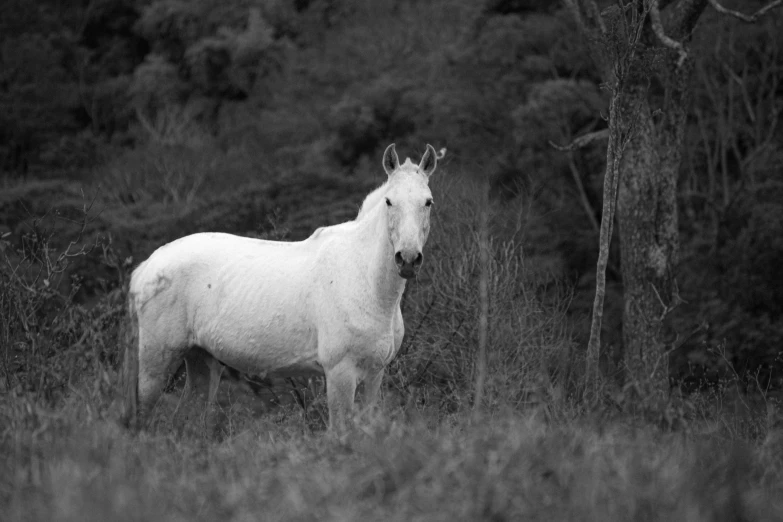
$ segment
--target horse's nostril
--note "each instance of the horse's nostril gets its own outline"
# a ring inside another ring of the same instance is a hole
[[[423,260],[423,255],[420,253],[419,253],[413,262],[414,267],[415,266],[418,266],[422,264]]]
[[[401,266],[404,262],[401,252],[397,252],[395,255],[395,263],[398,265],[396,266]]]

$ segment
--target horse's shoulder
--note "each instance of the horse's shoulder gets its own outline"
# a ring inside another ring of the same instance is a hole
[[[332,239],[339,239],[342,237],[347,237],[350,231],[355,226],[353,221],[346,222],[334,225],[319,227],[303,242],[317,243],[326,241]]]
[[[323,232],[328,228],[326,227],[318,227],[307,239],[307,240],[312,241],[314,241],[320,237]]]

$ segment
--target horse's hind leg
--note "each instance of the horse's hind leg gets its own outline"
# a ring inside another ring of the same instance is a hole
[[[210,369],[207,360],[213,358],[207,352],[198,347],[193,347],[186,353],[184,358],[186,367],[186,388],[185,395],[186,399],[191,400],[197,396],[206,394],[210,381]]]
[[[210,373],[208,400],[208,406],[215,406],[219,386],[224,367],[218,360],[212,357],[208,362]]]
[[[208,362],[210,372],[208,396],[207,401],[206,428],[210,433],[214,432],[217,426],[217,395],[222,374],[225,367],[216,359],[211,356]]]
[[[181,362],[183,353],[186,348],[170,348],[147,344],[142,341],[139,353],[139,367],[138,394],[140,414],[142,418],[148,418],[161,394],[171,375]]]
[[[205,426],[209,432],[215,427],[215,407],[219,385],[224,366],[207,352],[199,347],[194,347],[185,354],[187,375],[186,379],[186,397],[198,401],[206,399]]]

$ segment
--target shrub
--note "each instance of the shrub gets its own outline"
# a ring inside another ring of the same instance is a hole
[[[430,123],[426,115],[432,112],[429,96],[413,84],[385,75],[367,87],[357,96],[346,95],[332,110],[330,125],[335,136],[332,146],[332,155],[341,165],[355,167],[361,157],[375,153],[382,144],[392,140],[401,145],[405,143],[406,138]]]
[[[400,354],[392,367],[393,385],[402,388],[425,385],[453,406],[466,405],[473,391],[477,343],[479,250],[476,229],[478,216],[473,201],[477,188],[468,182],[438,181],[437,199],[424,273],[419,282],[408,289],[404,303],[406,338]],[[575,351],[567,312],[570,300],[570,291],[555,280],[535,276],[525,259],[523,246],[513,238],[491,241],[491,258],[489,270],[489,321],[487,403],[491,410],[501,406],[517,408],[537,405],[562,406],[579,377],[580,357]]]
[[[84,379],[89,375],[97,378],[95,386],[110,387],[111,381],[106,374],[118,365],[116,335],[124,311],[122,291],[116,290],[98,306],[88,309],[74,303],[74,296],[79,289],[79,278],[69,278],[69,266],[74,260],[95,254],[96,243],[85,243],[83,237],[88,217],[86,210],[81,220],[66,238],[54,238],[53,226],[45,227],[47,215],[32,221],[31,230],[12,242],[12,233],[8,232],[0,241],[0,380],[1,388],[16,395],[32,395],[39,404],[54,404],[70,393],[73,384]]]

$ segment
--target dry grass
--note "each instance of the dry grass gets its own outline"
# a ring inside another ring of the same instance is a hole
[[[310,429],[294,412],[233,420],[244,428],[217,441],[196,434],[183,435],[164,429],[133,436],[74,395],[58,411],[20,407],[25,398],[4,397],[0,409],[5,428],[0,436],[0,503],[5,520],[373,520],[781,520],[781,461],[767,444],[757,445],[705,435],[663,434],[652,428],[634,428],[623,422],[599,425],[588,421],[548,424],[535,410],[527,413],[501,413],[471,425],[467,415],[455,414],[429,427],[423,422],[410,422],[393,408],[382,418],[361,421],[353,431],[338,437]],[[10,416],[22,416],[26,422],[6,424]]]
[[[478,215],[474,197],[482,189],[454,172],[447,172],[432,180],[436,203],[423,272],[418,280],[408,288],[403,305],[407,336],[400,354],[390,370],[396,387],[423,386],[431,391],[448,392],[453,403],[471,404],[476,372],[479,296],[477,283],[480,265],[478,239]],[[524,227],[522,214],[515,208],[499,208],[499,203],[492,217],[496,229],[500,220],[512,216],[519,219],[505,237],[496,236],[489,241],[490,256],[488,270],[488,370],[484,406],[493,411],[503,407],[518,408],[542,405],[552,414],[567,407],[567,397],[574,393],[582,363],[581,351],[576,348],[568,311],[571,290],[552,278],[541,277],[539,269],[526,258],[521,233],[513,233]]]

